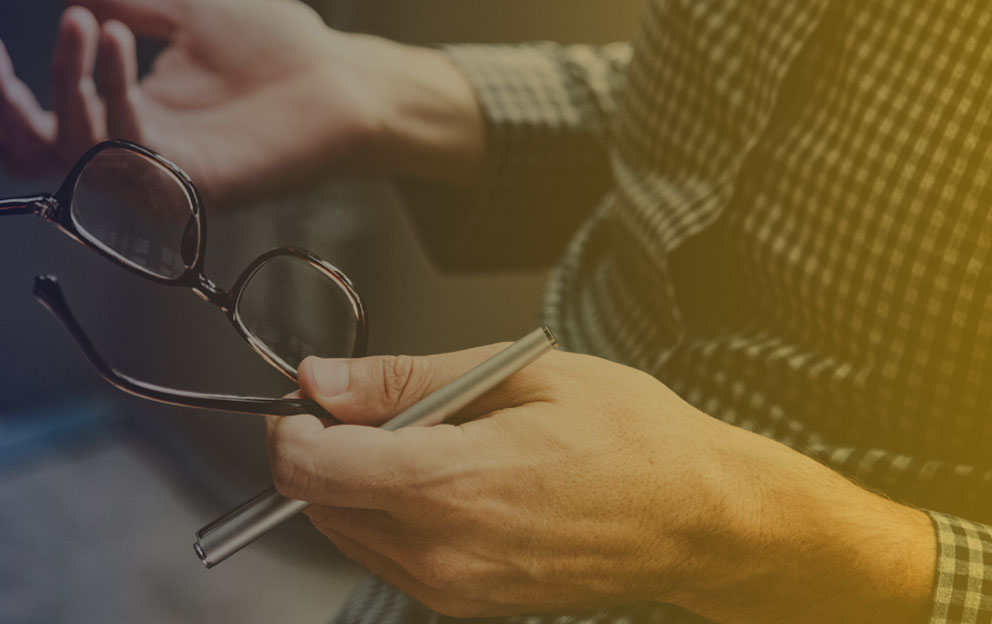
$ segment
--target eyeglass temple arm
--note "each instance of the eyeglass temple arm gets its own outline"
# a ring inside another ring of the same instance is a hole
[[[34,287],[34,295],[46,308],[54,314],[72,336],[87,358],[105,380],[121,390],[143,398],[167,404],[231,412],[282,415],[310,414],[329,420],[335,425],[340,422],[316,403],[307,399],[244,397],[201,393],[164,387],[134,379],[119,372],[105,362],[74,317],[63,295],[55,276],[36,276]]]
[[[54,198],[50,195],[37,195],[28,197],[0,199],[0,215],[9,214],[35,214],[45,216],[55,207]]]

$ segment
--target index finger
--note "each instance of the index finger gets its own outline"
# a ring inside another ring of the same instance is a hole
[[[359,425],[340,425],[319,430],[301,419],[296,421],[293,429],[275,429],[274,442],[284,450],[280,458],[287,463],[272,466],[277,489],[285,496],[333,507],[381,510],[391,512],[410,509],[411,502],[443,498],[458,489],[458,483],[478,482],[479,476],[498,470],[512,457],[528,459],[549,437],[554,428],[548,406],[533,404],[500,410],[483,419],[460,425],[443,424],[426,427],[411,427],[390,431]],[[520,418],[539,418],[532,440],[529,425]]]
[[[113,19],[121,21],[137,33],[161,39],[170,39],[179,27],[188,21],[188,16],[191,6],[188,0],[72,0],[69,4],[83,6],[93,12],[101,22]]]
[[[300,415],[284,417],[269,417],[267,443],[273,479],[277,491],[286,497],[339,507],[385,509],[384,501],[398,484],[398,479],[390,478],[397,473],[390,457],[390,450],[395,448],[394,433],[361,425],[341,425],[325,429],[314,416]]]

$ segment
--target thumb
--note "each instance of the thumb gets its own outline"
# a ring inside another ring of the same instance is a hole
[[[500,351],[507,344],[495,344],[451,353],[423,356],[375,356],[356,359],[323,359],[312,357],[305,359],[298,368],[298,381],[303,394],[314,400],[343,422],[367,425],[379,425]],[[486,406],[494,401],[484,398],[467,407],[466,411],[476,414],[487,412]]]

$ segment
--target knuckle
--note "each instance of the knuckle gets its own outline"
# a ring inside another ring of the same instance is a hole
[[[458,579],[454,571],[454,565],[452,557],[443,551],[433,550],[422,553],[414,565],[412,571],[415,577],[424,585],[434,590],[452,590]]]
[[[275,488],[280,494],[289,498],[303,498],[306,491],[306,484],[308,480],[301,469],[301,467],[297,462],[289,460],[276,461],[272,466],[273,482]]]
[[[274,459],[270,461],[274,487],[281,495],[289,497],[294,497],[296,484],[296,471],[294,466],[291,462],[281,459]]]
[[[309,471],[305,462],[301,460],[301,454],[299,448],[283,439],[279,439],[270,443],[269,452],[273,483],[277,491],[284,496],[292,498],[301,498],[306,491],[309,480]]]
[[[425,360],[406,355],[385,357],[381,361],[382,398],[384,402],[391,407],[396,406],[422,383],[427,365]]]

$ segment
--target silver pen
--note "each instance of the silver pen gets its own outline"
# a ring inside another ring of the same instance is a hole
[[[408,426],[427,426],[442,423],[488,391],[556,346],[556,340],[548,328],[542,326],[400,413],[380,427],[387,430],[394,430]],[[254,497],[197,531],[193,550],[208,569],[224,560],[287,519],[308,507],[309,502],[283,497],[272,488]]]

